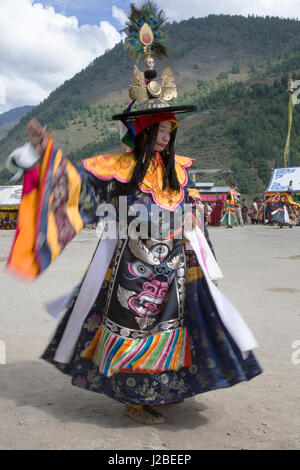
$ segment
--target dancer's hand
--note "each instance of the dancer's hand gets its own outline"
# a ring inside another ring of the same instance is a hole
[[[42,126],[36,119],[32,119],[28,124],[27,129],[27,133],[30,141],[32,145],[35,149],[38,154],[42,157],[43,156],[47,146],[49,139],[49,134],[46,132],[47,126],[42,127]]]

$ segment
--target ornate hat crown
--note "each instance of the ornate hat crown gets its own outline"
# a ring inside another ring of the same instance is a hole
[[[114,120],[119,120],[123,121],[132,120],[140,116],[156,113],[172,112],[174,114],[188,112],[196,110],[195,106],[171,106],[166,102],[177,97],[177,90],[173,75],[170,66],[165,67],[161,74],[161,84],[156,80],[157,74],[154,68],[154,60],[152,56],[161,59],[169,55],[168,49],[163,44],[167,36],[164,29],[166,18],[162,10],[159,11],[155,4],[151,1],[147,0],[139,9],[131,3],[131,12],[126,23],[126,27],[122,31],[126,33],[125,45],[129,58],[135,58],[137,63],[144,55],[144,61],[145,71],[141,72],[135,64],[129,88],[129,97],[133,100],[127,108],[124,113],[112,116]],[[130,111],[135,102],[140,103],[134,111]]]

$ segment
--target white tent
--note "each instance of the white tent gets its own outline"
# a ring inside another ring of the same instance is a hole
[[[11,229],[15,228],[18,211],[21,200],[22,190],[22,185],[16,186],[0,186],[0,229]]]
[[[19,206],[20,204],[22,192],[22,185],[17,185],[15,186],[0,186],[0,206]]]
[[[289,185],[289,182],[292,181],[292,188],[295,193],[300,193],[300,167],[293,167],[289,168],[278,168],[273,170],[271,178],[267,189],[264,193],[286,192]]]
[[[289,168],[278,168],[273,170],[271,178],[268,186],[264,194],[264,201],[268,200],[268,198],[273,197],[277,193],[284,193],[288,191],[288,187],[291,186],[291,190],[300,198],[300,167],[291,167]],[[266,221],[267,206],[265,202],[264,213],[264,218]],[[288,183],[292,182],[291,185]]]

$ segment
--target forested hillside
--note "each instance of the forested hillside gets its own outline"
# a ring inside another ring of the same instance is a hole
[[[200,169],[217,168],[225,170],[232,169],[233,173],[218,173],[214,179],[220,183],[229,183],[233,178],[244,194],[264,190],[273,166],[282,165],[287,126],[288,93],[286,92],[288,73],[292,73],[294,79],[300,78],[300,22],[295,20],[219,15],[211,15],[206,18],[188,20],[168,25],[169,37],[168,45],[172,53],[168,60],[156,65],[159,71],[169,63],[172,67],[180,96],[172,104],[196,104],[199,110],[194,116],[182,116],[178,134],[177,152],[196,158],[195,166]],[[5,158],[12,149],[24,141],[26,124],[33,116],[49,127],[58,143],[72,161],[103,152],[107,153],[120,147],[117,123],[111,121],[111,116],[121,111],[129,101],[127,90],[134,64],[126,58],[122,42],[113,49],[97,59],[84,70],[58,88],[42,103],[25,116],[0,142],[0,169],[4,167]],[[295,106],[291,143],[291,165],[300,165],[300,133],[297,137],[300,121],[299,111]],[[7,182],[7,173],[4,169],[0,175],[0,183]]]
[[[33,109],[33,106],[24,106],[16,108],[15,108],[8,111],[0,115],[0,131],[3,130],[8,130],[15,126],[24,115],[25,115]]]

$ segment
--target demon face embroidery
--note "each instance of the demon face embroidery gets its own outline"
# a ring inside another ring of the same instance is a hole
[[[178,272],[182,272],[183,258],[181,240],[159,241],[150,238],[146,240],[136,239],[128,239],[124,246],[117,265],[116,274],[111,291],[111,299],[107,315],[110,320],[117,319],[116,313],[123,309],[122,321],[124,318],[124,325],[120,325],[120,315],[118,317],[119,326],[125,326],[130,330],[145,330],[149,328],[154,329],[159,323],[178,321],[180,299],[178,293]]]
[[[151,282],[145,282],[142,287],[143,291],[137,295],[132,295],[136,292],[128,291],[120,286],[118,288],[118,298],[122,306],[129,308],[136,313],[139,317],[149,316],[151,317],[157,315],[162,310],[163,302],[167,294],[168,290],[168,283],[162,283],[155,280]]]
[[[144,245],[142,240],[130,240],[128,244],[132,254],[141,258],[132,263],[127,262],[128,274],[124,273],[124,277],[132,281],[139,281],[142,290],[139,293],[128,291],[120,286],[118,288],[118,298],[122,306],[130,309],[136,313],[139,317],[153,317],[160,313],[163,307],[165,299],[168,293],[168,289],[173,279],[175,273],[177,256],[170,256],[170,249],[174,244],[157,242],[153,244],[153,240],[148,240],[148,243]]]

